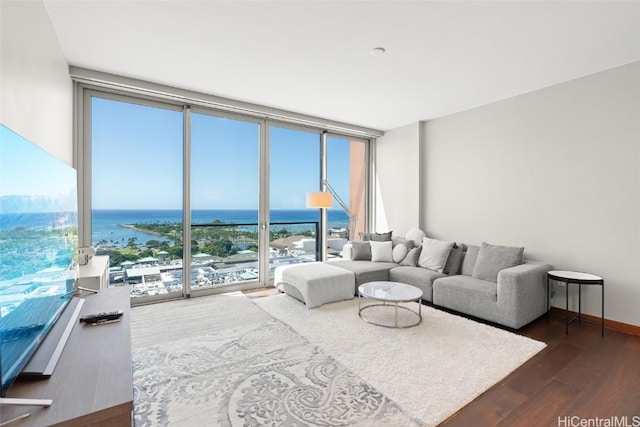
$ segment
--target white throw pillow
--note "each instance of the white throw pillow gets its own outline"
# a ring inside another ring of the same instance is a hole
[[[350,243],[348,243],[343,246],[341,257],[342,255],[342,259],[347,260],[351,260],[352,258],[352,244]]]
[[[371,262],[393,262],[392,251],[392,242],[390,241],[379,242],[375,241],[370,241],[371,249]]]
[[[421,246],[422,240],[426,235],[423,231],[417,228],[411,228],[406,234],[405,238],[414,242],[415,247]]]
[[[453,247],[454,243],[452,242],[443,241],[424,237],[422,241],[422,248],[418,262],[418,266],[442,273],[450,252]]]
[[[402,243],[397,245],[393,248],[392,253],[393,262],[398,263],[405,259],[409,251],[407,244]]]

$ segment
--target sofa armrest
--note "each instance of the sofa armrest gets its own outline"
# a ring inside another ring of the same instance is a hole
[[[342,259],[347,260],[352,260],[352,245],[350,242],[346,244],[343,247],[341,255],[342,255]]]
[[[498,273],[497,286],[497,302],[499,306],[508,311],[519,320],[516,329],[528,323],[543,314],[547,311],[547,305],[546,282],[547,272],[551,270],[551,265],[545,263],[533,262],[529,261],[520,265],[502,270]]]

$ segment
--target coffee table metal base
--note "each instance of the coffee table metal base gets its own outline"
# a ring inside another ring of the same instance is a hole
[[[359,317],[368,323],[378,326],[393,328],[407,328],[416,326],[421,323],[422,319],[421,312],[421,308],[422,304],[417,300],[418,307],[418,311],[415,311],[408,307],[404,306],[399,306],[397,301],[392,304],[387,304],[386,302],[380,303],[376,303],[362,306],[362,296],[359,299]],[[395,312],[394,320],[394,324],[379,323],[363,316],[363,311],[372,307],[393,307]],[[398,309],[406,310],[416,315],[418,320],[413,323],[404,325],[398,324]]]

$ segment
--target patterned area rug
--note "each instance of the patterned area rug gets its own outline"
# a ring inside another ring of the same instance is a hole
[[[136,426],[266,426],[422,426],[421,422],[412,418],[400,407],[288,326],[275,319],[270,318],[256,324],[224,331],[212,330],[210,334],[173,341],[159,345],[150,345],[134,351],[134,418]],[[236,319],[242,319],[242,313],[237,313]]]
[[[303,304],[283,294],[251,300],[237,293],[137,307],[132,310],[132,340],[134,368],[134,420],[136,426],[368,426],[436,426],[545,347],[543,343],[428,307],[422,306],[423,322],[416,327],[397,330],[370,325],[357,317],[358,300],[343,301],[308,310]],[[387,316],[392,313],[384,309],[379,313],[372,311],[371,315]]]
[[[371,325],[358,317],[358,299],[328,304],[310,310],[293,298],[281,294],[254,300],[255,304],[277,319],[290,326],[308,340],[318,346],[359,377],[368,382],[414,417],[429,426],[436,426],[487,390],[544,348],[544,343],[497,328],[426,306],[421,306],[422,322],[417,326],[405,329],[393,329]],[[395,314],[393,306],[368,308],[365,315],[382,323],[390,324]],[[402,323],[413,321],[413,314],[401,309],[398,316],[408,316]],[[417,309],[417,303],[407,303],[410,308]],[[362,304],[372,303],[365,299]]]

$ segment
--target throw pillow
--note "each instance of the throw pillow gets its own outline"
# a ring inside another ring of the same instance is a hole
[[[409,251],[405,257],[399,264],[402,266],[407,266],[416,267],[417,265],[420,254],[422,248],[423,247],[419,246],[409,250]]]
[[[397,245],[407,243],[407,239],[406,239],[402,237],[392,236],[392,240],[394,249]]]
[[[471,276],[475,267],[476,262],[480,247],[475,245],[468,245],[464,254],[462,263],[461,274],[468,276]]]
[[[439,272],[443,271],[450,252],[453,247],[453,242],[443,241],[424,237],[422,241],[422,250],[418,262],[418,266],[424,268]]]
[[[352,242],[352,260],[362,260],[371,261],[371,246],[369,242]]]
[[[391,241],[392,239],[392,231],[390,231],[386,233],[368,233],[362,232],[358,233],[360,234],[361,241]]]
[[[403,243],[397,245],[393,248],[392,253],[393,262],[400,264],[405,258],[409,252],[409,248],[408,248],[407,244]]]
[[[427,236],[426,235],[422,230],[415,228],[413,228],[408,231],[405,237],[408,241],[409,240],[413,241],[416,247],[421,245],[422,241],[422,239]]]
[[[495,282],[497,282],[498,272],[504,269],[516,266],[522,264],[524,247],[516,247],[493,245],[483,242],[480,248],[472,276],[475,278]]]
[[[456,275],[459,273],[462,259],[463,247],[454,243],[454,245],[450,252],[443,270],[444,274],[452,275]]]
[[[398,246],[399,245],[406,245],[408,250],[410,250],[416,246],[412,240],[408,240],[404,238],[400,237],[392,237],[392,247],[394,248]]]
[[[392,243],[390,240],[381,242],[379,241],[370,241],[371,251],[371,262],[393,262],[392,251]]]

